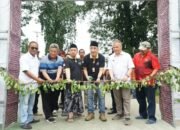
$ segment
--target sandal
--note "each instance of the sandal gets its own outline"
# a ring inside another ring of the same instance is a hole
[[[74,122],[74,119],[72,118],[67,118],[66,121],[69,122]]]
[[[73,117],[73,113],[69,113],[67,118],[66,121],[69,122],[73,122],[74,121]]]

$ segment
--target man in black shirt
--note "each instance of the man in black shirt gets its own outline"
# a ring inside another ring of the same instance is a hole
[[[86,55],[84,59],[84,66],[83,64],[84,69],[84,73],[87,80],[91,80],[90,79],[93,81],[100,82],[100,81],[102,78],[102,76],[105,64],[105,58],[102,54],[98,53],[98,43],[95,41],[91,41],[90,48],[90,54]],[[88,121],[92,120],[94,117],[94,90],[90,89],[88,91],[88,114],[85,120]],[[100,90],[97,85],[96,93],[97,91],[99,102],[99,111],[100,115],[99,119],[103,121],[107,121],[106,117],[105,116],[105,99],[103,95],[102,94],[101,90]]]
[[[72,93],[72,90],[71,92],[73,86],[70,85],[72,84],[68,84],[66,85],[65,96],[65,112],[69,112],[68,113],[67,121],[70,122],[74,121],[74,114],[81,115],[82,112],[83,114],[83,104],[81,92],[78,92]],[[71,80],[81,81],[82,79],[82,68],[80,59],[77,59],[76,57],[78,50],[76,45],[75,44],[71,44],[70,49],[70,57],[66,59],[65,63],[65,67],[66,77],[68,82],[71,82]]]

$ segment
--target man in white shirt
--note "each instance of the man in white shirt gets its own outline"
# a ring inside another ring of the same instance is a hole
[[[113,47],[114,54],[111,55],[109,59],[108,66],[109,72],[111,79],[111,80],[128,82],[130,81],[130,77],[132,72],[132,70],[134,67],[134,65],[131,56],[127,53],[123,51],[122,50],[122,42],[118,40],[114,40],[113,43],[112,47]],[[121,88],[118,90],[114,89],[113,91],[115,99],[117,114],[111,119],[116,120],[120,119],[124,116],[125,117],[124,124],[126,125],[130,125],[130,100],[131,98],[130,89]],[[124,109],[124,114],[123,112]]]
[[[33,41],[32,40],[29,44],[27,53],[21,56],[20,61],[20,67],[19,80],[21,84],[25,84],[25,86],[26,88],[31,86],[35,88],[36,87],[38,87],[38,83],[43,83],[43,80],[38,77],[39,65],[39,61],[37,57],[38,46],[37,42]],[[19,111],[20,127],[23,129],[32,129],[32,126],[29,124],[39,122],[39,120],[35,120],[33,117],[33,107],[35,98],[35,94],[33,93],[27,93],[24,95],[23,96],[20,92],[19,97]]]

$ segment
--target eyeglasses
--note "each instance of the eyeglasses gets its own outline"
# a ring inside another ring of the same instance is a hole
[[[38,50],[38,48],[36,47],[31,47],[32,50]]]

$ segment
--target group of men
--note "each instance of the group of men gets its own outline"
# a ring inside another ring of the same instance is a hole
[[[94,91],[97,95],[99,114],[99,119],[104,122],[107,121],[105,113],[105,98],[101,90],[98,86],[103,79],[105,63],[105,57],[99,53],[98,42],[94,41],[91,41],[90,46],[90,53],[83,57],[77,58],[78,49],[75,44],[71,44],[69,48],[69,56],[65,59],[58,55],[59,51],[59,46],[53,43],[49,47],[49,53],[45,56],[39,61],[37,56],[38,48],[38,43],[34,41],[29,43],[28,52],[20,57],[20,70],[19,79],[21,83],[25,84],[25,87],[32,86],[39,87],[41,91],[43,110],[45,117],[46,121],[52,123],[56,122],[57,115],[53,114],[53,111],[58,109],[58,105],[59,91],[52,91],[49,89],[45,92],[41,84],[45,82],[49,82],[50,84],[59,83],[63,78],[67,80],[66,88],[64,92],[64,99],[63,108],[66,113],[67,111],[67,117],[66,121],[73,122],[75,117],[81,116],[84,111],[83,105],[82,94],[83,93],[79,92],[71,93],[71,87],[72,80],[80,81],[82,82],[86,81],[90,81],[96,85],[96,89],[88,89],[86,93],[87,93],[87,108],[88,112],[86,118],[85,116],[85,121],[89,121],[95,118],[94,111]],[[141,89],[137,88],[136,93],[137,100],[139,104],[139,116],[136,117],[136,119],[147,119],[147,124],[153,124],[156,122],[155,111],[155,81],[154,77],[160,68],[160,65],[157,58],[151,51],[151,46],[149,42],[145,41],[140,43],[139,48],[140,51],[132,59],[130,55],[122,50],[122,42],[119,40],[114,40],[112,43],[113,54],[109,57],[107,70],[110,78],[113,82],[123,81],[124,82],[131,82],[132,79],[137,81],[141,87],[141,81],[145,79],[149,79],[147,86],[142,87]],[[131,90],[126,88],[121,88],[118,90],[113,90],[112,92],[114,96],[116,107],[117,114],[111,119],[115,120],[124,119],[124,125],[131,125],[130,108]],[[32,124],[40,121],[33,118],[33,109],[35,97],[35,94],[29,93],[25,95],[19,95],[19,111],[20,127],[24,129],[32,129],[31,122]],[[146,101],[147,97],[148,107]],[[136,76],[131,76],[134,74]]]

